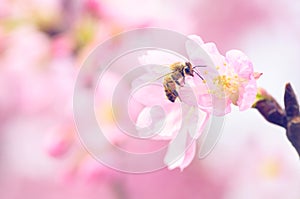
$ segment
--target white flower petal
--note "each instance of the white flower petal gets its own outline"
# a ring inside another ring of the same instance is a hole
[[[197,106],[198,104],[197,100],[197,96],[194,92],[192,88],[191,86],[190,88],[190,86],[186,84],[184,87],[180,87],[179,92],[178,91],[181,101],[182,99],[182,102],[190,106]]]
[[[136,124],[136,128],[140,137],[148,137],[155,134],[160,131],[163,127],[165,120],[165,114],[163,110],[159,107],[155,106],[156,107],[147,107],[142,110],[138,117]]]
[[[186,50],[189,57],[189,59],[192,63],[194,65],[204,65],[206,63],[203,57],[207,57],[207,56],[204,50],[201,46],[199,42],[195,41],[192,38],[191,40],[187,40],[185,46],[186,46]]]
[[[201,159],[205,158],[213,149],[217,143],[221,135],[224,122],[224,117],[220,117],[212,116],[210,121],[209,122],[202,131],[201,137],[199,138],[197,142],[199,147],[199,156],[197,156]]]
[[[203,128],[204,130],[204,126],[206,126],[209,119],[209,114],[203,111],[196,107],[192,110],[191,116],[189,120],[189,128],[188,126],[189,136],[193,139],[199,139],[197,138],[201,135]]]
[[[180,128],[181,124],[181,110],[179,106],[170,110],[172,111],[165,115],[164,110],[157,106],[153,107],[147,107],[142,110],[138,117],[136,125],[138,126],[136,128],[139,133],[139,137],[140,136],[144,137],[156,135],[151,139],[162,140],[169,140],[174,138]]]
[[[180,166],[184,159],[186,147],[187,131],[187,127],[186,125],[182,125],[176,137],[171,142],[168,147],[168,150],[164,159],[164,163],[169,166],[168,167],[169,169],[173,169]]]

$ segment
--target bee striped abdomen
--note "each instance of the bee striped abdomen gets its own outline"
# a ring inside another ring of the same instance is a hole
[[[171,77],[167,76],[168,77],[165,77],[164,81],[164,85],[165,93],[167,97],[171,102],[175,102],[175,101],[178,96],[178,92],[176,90],[176,85],[174,81]]]

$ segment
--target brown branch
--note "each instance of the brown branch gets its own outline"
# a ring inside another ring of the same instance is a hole
[[[289,140],[297,151],[300,157],[300,117],[298,116],[293,118],[288,122],[287,129],[287,136]]]
[[[296,95],[294,92],[293,88],[292,88],[290,83],[287,83],[285,89],[284,102],[285,106],[285,110],[287,117],[294,117],[299,115],[299,106]]]
[[[286,129],[286,134],[289,140],[300,156],[300,119],[299,106],[298,102],[297,97],[290,83],[287,83],[285,89],[284,102],[285,106],[285,110],[283,110],[276,100],[273,97],[263,90],[259,93],[260,99],[252,106],[260,112],[265,119],[271,123],[278,125]]]

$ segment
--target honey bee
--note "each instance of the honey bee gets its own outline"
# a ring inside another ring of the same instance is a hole
[[[188,76],[194,77],[194,73],[198,76],[204,81],[203,77],[196,71],[193,69],[197,67],[206,67],[204,66],[195,66],[193,67],[191,63],[189,62],[175,62],[169,66],[171,71],[171,72],[165,75],[164,78],[163,84],[165,93],[169,101],[173,102],[173,104],[178,97],[180,101],[182,101],[180,97],[177,90],[178,86],[182,88],[185,84],[185,77]]]

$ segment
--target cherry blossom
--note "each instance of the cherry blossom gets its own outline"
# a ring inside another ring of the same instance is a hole
[[[190,61],[194,66],[203,65],[203,59],[197,54],[197,50],[204,50],[209,56],[213,62],[213,66],[201,67],[201,75],[203,74],[204,79],[197,77],[186,77],[185,84],[178,89],[179,96],[179,100],[172,104],[166,97],[163,88],[156,85],[148,85],[143,87],[134,94],[135,99],[145,106],[136,121],[141,133],[148,133],[143,131],[144,127],[154,124],[150,129],[160,131],[153,139],[167,139],[172,140],[169,145],[167,153],[165,157],[165,162],[170,170],[178,167],[182,170],[191,163],[195,155],[196,147],[194,141],[198,139],[201,134],[207,127],[211,114],[223,116],[231,111],[231,104],[239,106],[240,112],[250,108],[255,99],[257,91],[256,81],[261,75],[253,71],[253,64],[243,52],[236,50],[231,50],[226,53],[226,56],[222,56],[214,43],[204,43],[199,36],[193,35],[189,37],[197,44],[187,43],[186,48]],[[161,85],[165,74],[169,74],[168,70],[168,66],[162,67],[154,66],[161,64],[174,62],[179,59],[174,56],[164,52],[154,51],[148,51],[146,54],[140,57],[140,62],[145,65],[148,64],[154,64],[148,68],[146,65],[147,74],[143,75],[133,82],[133,87],[139,84],[150,82],[158,77],[158,84]],[[166,115],[161,114],[158,108],[156,109],[158,105],[162,107]],[[212,81],[213,88],[206,82]],[[199,72],[195,67],[195,73],[199,76]],[[159,129],[164,122],[165,126],[161,129]]]
[[[198,101],[195,93],[199,90],[197,86],[203,86],[203,84],[197,85],[194,83],[193,78],[186,77],[185,85],[179,91],[181,102],[179,100],[174,103],[170,102],[166,97],[163,88],[161,84],[152,84],[144,86],[134,93],[134,98],[146,107],[141,112],[137,120],[137,127],[141,134],[148,134],[143,127],[149,126],[149,124],[154,124],[150,129],[159,132],[152,139],[172,140],[169,145],[164,161],[170,170],[178,167],[182,170],[189,165],[194,158],[196,151],[196,144],[194,141],[198,138],[209,119],[209,114],[201,110],[198,106]],[[154,64],[174,62],[177,58],[164,52],[154,51],[148,51],[146,54],[140,57],[140,62],[143,64]],[[141,82],[155,79],[168,71],[168,67],[160,67],[150,66],[147,73],[133,82],[133,86]],[[162,114],[157,106],[161,107],[166,115]],[[159,81],[163,81],[161,78]]]
[[[240,111],[250,109],[255,100],[257,92],[257,87],[256,80],[263,74],[261,73],[254,72],[253,64],[249,58],[241,51],[237,50],[231,50],[227,52],[225,56],[221,55],[214,43],[204,43],[200,37],[195,35],[191,35],[190,38],[203,48],[208,54],[212,60],[215,68],[203,68],[199,69],[203,75],[205,79],[212,80],[214,87],[210,89],[200,97],[202,98],[202,104],[206,104],[207,108],[211,108],[213,105],[215,115],[225,115],[231,111],[231,104],[238,106]],[[192,49],[186,49],[190,52],[192,64],[193,63],[197,65],[201,60],[193,55]],[[210,97],[212,97],[217,103],[208,103]]]

